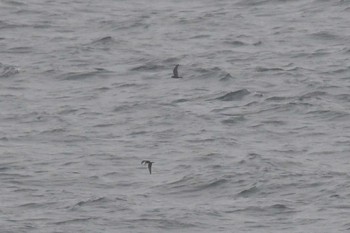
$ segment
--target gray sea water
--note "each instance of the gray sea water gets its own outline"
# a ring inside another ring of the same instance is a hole
[[[95,232],[350,232],[350,27],[350,0],[325,1],[321,0],[251,0],[189,1],[175,0],[155,1],[135,0],[67,1],[37,0],[20,1],[0,0],[0,7],[0,216],[0,233]],[[152,176],[141,163],[142,159],[154,161]],[[180,64],[179,73],[184,79],[171,79],[174,64]]]

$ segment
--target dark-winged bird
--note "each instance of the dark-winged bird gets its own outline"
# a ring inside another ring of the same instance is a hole
[[[144,160],[140,163],[143,164],[148,164],[148,169],[151,175],[151,172],[152,164],[155,163],[148,160]]]
[[[178,70],[179,64],[177,64],[173,70],[173,74],[172,78],[181,78],[183,77],[179,77],[178,74]]]

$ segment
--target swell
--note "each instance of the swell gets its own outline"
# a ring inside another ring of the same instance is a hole
[[[221,96],[216,98],[216,100],[225,101],[235,101],[240,100],[245,96],[251,93],[246,89],[241,89],[241,90],[230,92],[227,93]]]
[[[59,79],[64,80],[69,80],[73,81],[74,80],[78,80],[76,81],[87,79],[105,77],[107,77],[112,73],[107,70],[99,68],[97,68],[93,71],[74,72],[69,72],[61,75],[60,74]]]
[[[228,181],[227,179],[223,178],[214,178],[210,179],[209,177],[205,177],[205,178],[198,175],[193,176],[189,175],[185,176],[184,176],[178,180],[168,183],[161,185],[159,188],[166,190],[167,193],[172,194],[190,193],[195,192],[201,192],[206,190],[215,189],[219,188],[225,185]]]

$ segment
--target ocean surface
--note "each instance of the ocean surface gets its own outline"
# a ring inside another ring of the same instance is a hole
[[[0,0],[0,7],[0,219],[0,233],[128,232],[133,233],[176,232],[265,232],[272,233],[291,232],[350,232],[350,1],[344,0],[246,0],[194,1],[172,0],[159,1],[133,0],[70,1],[32,0],[24,1]],[[171,79],[175,64],[180,64],[179,74],[183,79]],[[151,176],[141,160],[154,161]]]

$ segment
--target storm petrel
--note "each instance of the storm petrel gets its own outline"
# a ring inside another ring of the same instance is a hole
[[[178,74],[178,70],[179,64],[177,64],[173,70],[173,74],[172,78],[181,78],[183,77],[179,77]]]
[[[143,164],[148,164],[148,169],[151,175],[151,172],[152,164],[155,163],[147,160],[144,160],[140,163]]]

